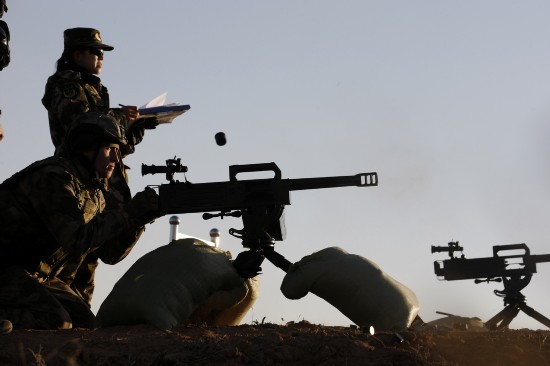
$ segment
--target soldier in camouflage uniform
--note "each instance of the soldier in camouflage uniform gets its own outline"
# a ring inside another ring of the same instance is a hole
[[[60,329],[74,327],[94,328],[95,318],[89,307],[93,286],[93,274],[99,259],[108,264],[118,263],[130,252],[143,231],[145,225],[161,215],[158,211],[158,195],[150,187],[138,193],[123,206],[107,208],[105,198],[109,193],[108,180],[115,170],[115,166],[121,163],[119,150],[127,143],[118,125],[111,117],[95,112],[89,112],[80,116],[69,131],[67,148],[63,154],[38,161],[12,176],[0,185],[0,293],[0,319],[9,319],[15,328],[42,329]],[[81,267],[87,269],[81,273],[93,273],[80,280],[79,275]]]
[[[104,51],[112,51],[114,47],[104,44],[98,30],[90,28],[72,28],[64,31],[64,50],[61,57],[57,62],[57,71],[48,79],[42,101],[48,112],[51,138],[54,145],[56,155],[63,151],[69,126],[79,115],[88,111],[99,111],[112,117],[125,132],[128,142],[123,153],[125,155],[134,151],[134,146],[142,140],[144,131],[141,123],[128,128],[140,116],[136,106],[127,106],[120,108],[110,108],[109,92],[97,75],[101,74],[104,55]]]

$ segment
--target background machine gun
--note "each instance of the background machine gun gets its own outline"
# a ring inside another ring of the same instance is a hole
[[[512,320],[516,317],[520,310],[550,328],[550,320],[526,304],[525,296],[520,291],[528,285],[531,280],[533,274],[537,272],[537,263],[550,262],[550,254],[540,255],[531,255],[529,249],[525,243],[493,246],[493,257],[466,259],[463,253],[460,258],[454,256],[456,251],[462,252],[463,248],[456,242],[449,242],[447,246],[432,246],[431,253],[445,252],[449,254],[450,259],[434,262],[434,271],[439,278],[450,281],[454,280],[475,279],[475,283],[503,282],[504,290],[493,290],[496,295],[503,298],[505,308],[485,323],[490,329],[499,329],[507,327]]]
[[[180,159],[168,159],[165,166],[146,165],[142,163],[142,175],[164,173],[169,183],[158,186],[161,210],[164,214],[191,213],[203,212],[203,219],[207,220],[214,217],[242,217],[243,229],[230,229],[229,234],[242,240],[242,245],[250,250],[239,254],[234,263],[242,275],[251,277],[258,273],[259,267],[265,256],[272,263],[286,272],[291,263],[273,250],[275,242],[285,240],[286,232],[284,222],[284,206],[290,204],[290,191],[329,188],[351,186],[366,187],[378,185],[377,173],[364,173],[348,176],[290,179],[282,179],[280,170],[275,163],[250,164],[246,165],[233,165],[229,167],[229,181],[225,182],[195,183],[174,181],[174,173],[187,172],[187,167],[182,165]],[[274,177],[266,179],[237,180],[237,174],[248,172],[266,172],[274,172]]]

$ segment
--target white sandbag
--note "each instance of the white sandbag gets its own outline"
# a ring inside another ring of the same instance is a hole
[[[181,239],[159,248],[145,255],[135,262],[115,285],[101,306],[97,314],[97,318],[99,326],[127,325],[148,323],[166,331],[177,325],[189,321],[193,313],[193,321],[215,325],[234,325],[239,323],[256,299],[259,287],[249,284],[257,281],[246,281],[239,276],[225,251],[211,246],[197,239]]]
[[[408,328],[418,313],[420,308],[418,300],[414,292],[383,271],[373,262],[361,256],[350,254],[338,247],[329,247],[306,257],[291,266],[282,283],[281,288],[282,293],[289,299],[300,299],[310,292],[322,298],[334,306],[357,325],[362,326],[372,326],[377,330],[394,330]]]
[[[226,291],[218,291],[214,293],[197,307],[197,308],[189,318],[189,322],[194,323],[204,323],[214,325],[239,325],[244,317],[253,305],[259,295],[259,281],[256,277],[244,280],[241,286],[235,287],[234,289]]]

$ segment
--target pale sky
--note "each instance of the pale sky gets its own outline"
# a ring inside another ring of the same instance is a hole
[[[2,18],[10,25],[12,63],[0,73],[0,121],[7,137],[0,143],[0,182],[31,163],[53,154],[46,111],[40,103],[46,80],[52,74],[63,47],[62,30],[80,26],[100,29],[104,42],[116,48],[106,54],[101,78],[110,91],[112,104],[142,104],[167,90],[169,102],[191,104],[191,110],[171,123],[147,132],[144,140],[124,162],[131,167],[129,183],[134,194],[149,185],[163,183],[163,175],[141,177],[140,164],[160,164],[177,155],[190,168],[186,178],[195,183],[228,180],[228,165],[276,161],[285,178],[345,175],[374,171],[379,174],[379,187],[294,192],[286,213],[287,238],[275,248],[292,262],[328,246],[339,246],[351,253],[366,256],[417,294],[421,307],[420,316],[428,321],[439,317],[435,310],[487,320],[503,308],[502,300],[493,294],[502,284],[475,284],[471,281],[438,282],[433,272],[433,261],[446,256],[430,254],[430,246],[459,240],[468,258],[492,256],[492,245],[526,243],[534,254],[550,254],[550,176],[549,172],[550,97],[550,3],[543,1],[280,1],[99,1],[60,0],[52,1],[8,0],[9,11]],[[246,323],[263,320],[278,323],[303,320],[328,325],[348,325],[352,322],[325,301],[311,294],[300,300],[287,300],[279,290],[284,273],[266,261],[263,265],[260,298],[245,318]],[[99,265],[92,310],[96,311],[117,280],[142,255],[168,243],[168,215],[150,225],[130,255],[116,266]],[[238,218],[204,222],[199,214],[180,215],[183,233],[206,238],[213,225],[222,231],[222,247],[237,255],[243,248],[226,230],[243,226]],[[543,263],[524,292],[528,304],[550,318],[548,282],[550,263]],[[521,313],[510,325],[514,328],[544,328],[536,321]],[[213,138],[218,130],[226,133],[228,144],[219,148]]]

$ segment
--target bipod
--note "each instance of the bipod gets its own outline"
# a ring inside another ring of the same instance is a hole
[[[519,290],[523,289],[529,282],[532,276],[526,276],[520,279],[516,278],[503,278],[505,287],[504,291],[494,290],[494,293],[498,296],[504,298],[504,302],[505,308],[485,323],[489,329],[494,330],[506,329],[513,319],[522,311],[529,316],[538,321],[550,329],[550,319],[546,317],[531,307],[526,304],[526,298]]]

